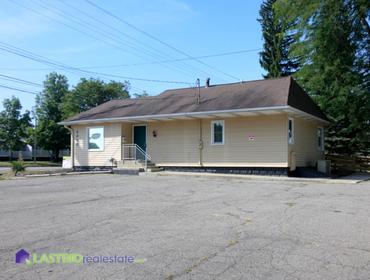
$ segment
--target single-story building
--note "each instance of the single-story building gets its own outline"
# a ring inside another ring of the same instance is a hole
[[[130,161],[149,160],[156,165],[166,169],[183,168],[189,169],[234,170],[265,170],[287,172],[301,166],[315,166],[318,160],[324,158],[324,128],[329,122],[327,117],[291,76],[282,78],[215,85],[167,90],[157,96],[134,99],[112,100],[61,122],[65,126],[71,131],[71,155],[74,168],[112,167],[112,158],[121,166]]]

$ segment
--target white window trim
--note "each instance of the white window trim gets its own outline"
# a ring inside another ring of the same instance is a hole
[[[223,120],[214,120],[212,121],[211,122],[211,145],[224,145],[225,143],[225,121]],[[222,142],[218,143],[215,143],[214,140],[214,124],[216,123],[221,123],[222,125]]]
[[[324,133],[325,133],[324,131],[324,127],[320,126],[316,129],[319,130],[321,130],[321,147],[317,145],[317,149],[320,151],[324,151],[325,140]],[[317,137],[318,139],[318,136],[316,133],[316,144],[318,144]],[[315,132],[317,133],[317,131]]]
[[[105,145],[105,127],[103,126],[94,126],[90,127],[86,127],[87,148],[88,151],[96,152],[100,152],[104,151]],[[103,130],[103,148],[101,149],[90,149],[89,146],[89,130],[92,129],[99,129],[97,128],[102,128]]]
[[[288,140],[288,144],[293,145],[294,143],[295,134],[294,119],[292,118],[288,118],[288,127],[287,132]],[[292,123],[292,136],[290,139],[289,134],[289,121],[293,122]]]

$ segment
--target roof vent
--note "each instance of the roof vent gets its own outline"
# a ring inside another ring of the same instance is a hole
[[[197,103],[199,106],[200,102],[200,79],[198,78],[196,82],[197,88],[198,88],[197,99]]]
[[[206,88],[210,87],[210,78],[207,78],[206,81],[205,86]]]

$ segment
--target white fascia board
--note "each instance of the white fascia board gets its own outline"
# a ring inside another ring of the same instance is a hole
[[[313,115],[300,110],[290,106],[288,106],[290,110],[291,111],[301,115],[309,117],[317,120],[322,122],[326,124],[330,124],[330,122],[328,121]]]
[[[277,106],[273,107],[264,107],[244,109],[219,110],[214,111],[194,112],[177,113],[167,114],[146,115],[142,116],[123,117],[109,118],[105,118],[95,119],[83,120],[69,121],[61,122],[58,124],[65,125],[82,124],[91,123],[112,122],[127,121],[141,119],[141,120],[154,118],[155,119],[164,119],[178,116],[201,117],[204,115],[229,113],[248,112],[262,111],[271,110],[280,110],[289,109],[290,106]]]
[[[264,107],[244,109],[219,110],[214,111],[194,112],[177,113],[167,114],[146,115],[142,116],[121,117],[109,118],[92,119],[71,121],[60,122],[59,125],[72,125],[93,123],[116,122],[127,121],[144,120],[149,119],[164,120],[169,118],[178,117],[192,117],[201,118],[204,114],[204,116],[209,115],[213,115],[229,113],[257,112],[262,111],[268,111],[275,110],[273,111],[290,110],[300,114],[307,115],[311,117],[319,120],[326,123],[330,123],[327,121],[297,109],[286,105],[284,106]]]

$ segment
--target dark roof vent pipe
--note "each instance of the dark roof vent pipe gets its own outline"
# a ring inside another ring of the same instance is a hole
[[[205,86],[206,88],[210,87],[210,78],[207,78],[206,81]]]
[[[200,102],[200,79],[198,78],[196,82],[197,90],[197,103],[199,106]]]

